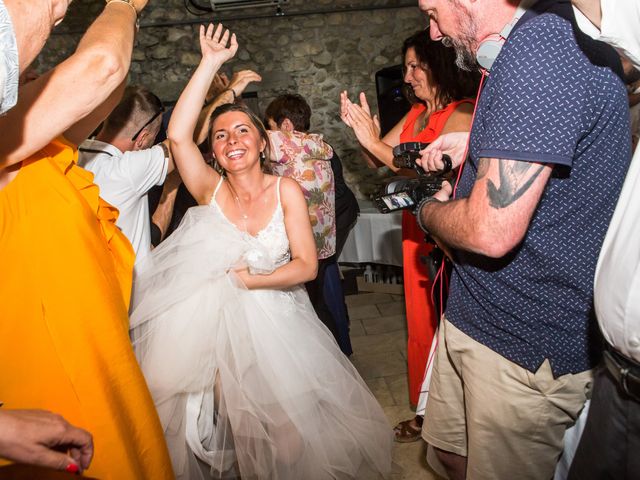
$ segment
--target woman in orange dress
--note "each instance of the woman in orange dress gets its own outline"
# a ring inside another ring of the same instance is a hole
[[[133,43],[135,18],[147,1],[133,3],[110,2],[82,39],[76,53],[52,71],[22,88],[17,106],[0,120],[0,127],[6,136],[0,148],[0,314],[0,398],[6,408],[51,410],[92,433],[96,452],[86,475],[103,479],[173,479],[170,461],[154,406],[133,352],[128,335],[128,310],[134,257],[132,247],[115,225],[118,211],[101,200],[92,174],[76,166],[77,146],[117,102],[128,67]],[[64,131],[66,138],[50,140]]]
[[[353,129],[370,166],[377,167],[385,165],[395,172],[399,169],[393,165],[392,147],[400,143],[411,142],[429,143],[444,133],[470,130],[473,110],[473,101],[467,98],[474,96],[478,75],[460,70],[454,65],[455,55],[452,49],[430,39],[428,30],[421,30],[405,40],[402,50],[408,98],[413,105],[409,112],[383,137],[379,139],[380,129],[376,117],[372,117],[364,94],[360,93],[360,105],[350,102],[345,91],[341,96],[341,115],[344,122]],[[439,319],[433,304],[431,292],[433,283],[421,258],[428,256],[433,248],[432,244],[426,243],[424,234],[418,226],[415,217],[408,211],[404,211],[402,224],[404,288],[408,334],[407,356],[410,404],[417,405],[424,376],[428,356]],[[401,422],[396,428],[396,440],[402,442],[419,440],[422,417]]]

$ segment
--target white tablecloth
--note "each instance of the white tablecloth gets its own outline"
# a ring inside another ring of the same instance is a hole
[[[358,200],[361,212],[355,227],[351,230],[338,262],[355,263],[376,263],[389,265],[402,266],[402,235],[401,231],[402,215],[401,211],[385,214],[379,213],[373,206],[371,202]]]

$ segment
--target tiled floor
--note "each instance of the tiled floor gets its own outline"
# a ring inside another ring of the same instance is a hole
[[[354,352],[351,358],[356,367],[382,406],[392,426],[403,420],[411,418],[413,414],[409,404],[406,371],[406,345],[407,333],[404,312],[404,298],[399,295],[376,293],[361,293],[346,297],[351,321],[351,339]],[[420,441],[407,444],[394,443],[392,480],[441,480],[425,462],[425,443]]]

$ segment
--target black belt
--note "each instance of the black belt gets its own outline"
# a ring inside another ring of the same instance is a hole
[[[609,345],[604,352],[604,362],[607,369],[625,393],[635,400],[640,402],[640,365],[620,354]]]

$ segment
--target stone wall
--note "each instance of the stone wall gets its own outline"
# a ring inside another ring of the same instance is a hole
[[[276,16],[274,7],[237,11],[215,16],[215,20],[223,18],[226,26],[236,33],[240,50],[225,70],[253,69],[262,75],[263,81],[258,85],[253,85],[247,90],[256,92],[258,108],[262,111],[271,99],[283,92],[296,91],[306,98],[312,109],[312,131],[321,132],[340,154],[345,166],[345,176],[359,196],[366,197],[376,189],[379,181],[387,173],[370,170],[363,166],[354,136],[342,123],[339,117],[339,92],[345,88],[353,98],[361,91],[365,91],[373,109],[377,109],[375,94],[375,72],[384,67],[400,63],[400,48],[403,40],[425,24],[415,0],[366,2],[319,0],[290,0],[283,8],[284,15]],[[200,58],[197,38],[198,22],[210,21],[214,16],[196,17],[186,11],[182,0],[152,0],[144,12],[131,67],[131,82],[148,86],[165,101],[175,101]],[[54,33],[40,59],[39,69],[47,68],[60,61],[74,49],[82,31],[101,10],[102,1],[76,0],[71,5],[68,17]]]

